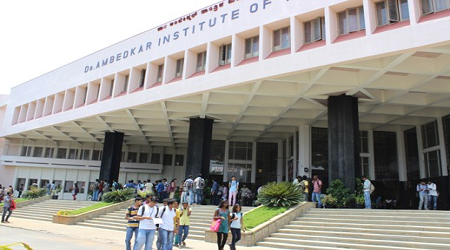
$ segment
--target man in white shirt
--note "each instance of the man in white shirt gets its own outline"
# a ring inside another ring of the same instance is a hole
[[[145,185],[145,189],[147,193],[153,194],[153,182],[152,184],[150,179],[148,179],[146,184]]]
[[[194,187],[195,202],[197,205],[201,205],[203,201],[203,197],[204,179],[202,178],[202,174],[199,174],[197,178],[195,179],[193,183]]]
[[[437,208],[437,201],[438,195],[437,188],[436,184],[435,184],[429,180],[428,181],[427,188],[429,192],[428,194],[429,196],[429,203],[430,209],[432,209],[436,210]]]
[[[178,229],[179,223],[178,219],[174,220],[176,216],[176,210],[173,206],[174,201],[173,200],[169,200],[166,206],[159,209],[159,213],[158,217],[160,217],[163,221],[159,228],[159,237],[161,237],[162,246],[161,249],[164,250],[172,250],[173,244],[174,233],[176,234],[178,233]]]
[[[137,243],[135,243],[134,250],[141,250],[145,243],[145,250],[152,250],[153,242],[156,230],[156,226],[152,219],[157,218],[158,210],[155,205],[157,204],[156,200],[151,199],[150,202],[146,203],[139,208],[137,215],[135,218],[140,221],[139,224],[139,228],[137,240]]]

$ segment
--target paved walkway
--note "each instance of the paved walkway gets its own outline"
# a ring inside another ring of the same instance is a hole
[[[4,245],[19,242],[23,242],[30,245],[34,250],[43,250],[62,249],[66,250],[85,249],[93,249],[98,247],[98,249],[119,250],[125,249],[124,238],[125,240],[125,228],[123,232],[118,231],[79,226],[71,226],[27,219],[14,218],[14,212],[10,218],[11,224],[0,223],[0,245]],[[208,243],[201,241],[187,239],[187,247],[182,249],[193,249],[212,250],[217,249],[217,245],[212,243]],[[238,247],[238,249],[257,250],[267,250],[270,248],[258,247]],[[12,249],[25,249],[22,247],[15,247]],[[225,249],[229,249],[227,246]]]

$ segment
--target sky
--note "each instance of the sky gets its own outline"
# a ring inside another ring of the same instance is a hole
[[[0,94],[9,94],[11,88],[99,50],[172,20],[220,1],[218,0],[81,0],[15,0],[13,1],[0,1],[0,76]]]

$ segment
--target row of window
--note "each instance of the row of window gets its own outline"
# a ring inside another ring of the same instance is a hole
[[[157,86],[163,83],[164,75],[171,81],[182,79],[185,68],[185,58],[174,59],[174,72],[165,72],[165,62],[151,63],[151,65],[142,65],[127,71],[95,81],[24,105],[16,107],[12,124],[19,123],[79,107],[143,89],[147,85],[148,87]],[[375,2],[376,17],[378,26],[382,26],[410,19],[408,0],[385,0]],[[338,35],[344,35],[366,29],[363,6],[353,7],[337,13]],[[323,15],[303,23],[304,44],[312,43],[326,39],[325,20]],[[272,36],[271,47],[273,52],[291,48],[291,27],[287,26],[272,30]],[[450,0],[420,0],[423,15],[450,9]],[[243,60],[260,56],[260,36],[254,36],[245,39]],[[218,66],[230,65],[232,56],[232,43],[220,45],[219,50]],[[205,72],[206,67],[207,51],[198,52],[192,63],[196,63],[195,70],[188,74]]]
[[[74,159],[83,160],[102,161],[103,150],[60,148],[56,148],[33,146],[23,146],[20,153],[20,156],[33,157],[53,158],[62,159]],[[149,153],[143,152],[128,152],[122,152],[121,162],[144,163],[161,164],[161,154],[157,153],[151,153],[151,160],[149,157]],[[164,154],[162,160],[162,165],[172,165],[173,154]],[[175,154],[175,166],[184,166],[184,155]]]

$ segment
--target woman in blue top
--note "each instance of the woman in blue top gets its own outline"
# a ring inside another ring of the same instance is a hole
[[[233,207],[230,221],[231,221],[230,227],[231,227],[232,238],[232,242],[230,245],[231,250],[236,250],[236,244],[241,238],[241,228],[243,232],[245,232],[245,228],[243,218],[244,215],[241,211],[241,207],[239,204],[235,204]]]
[[[230,214],[228,205],[227,201],[223,200],[222,200],[219,205],[214,214],[213,220],[214,219],[219,219],[221,220],[221,224],[217,233],[217,242],[218,248],[219,250],[223,250],[225,245],[227,241],[229,228]]]
[[[229,191],[228,204],[234,206],[235,203],[236,205],[236,197],[239,187],[239,182],[237,181],[235,176],[232,176],[231,180],[229,183]]]

